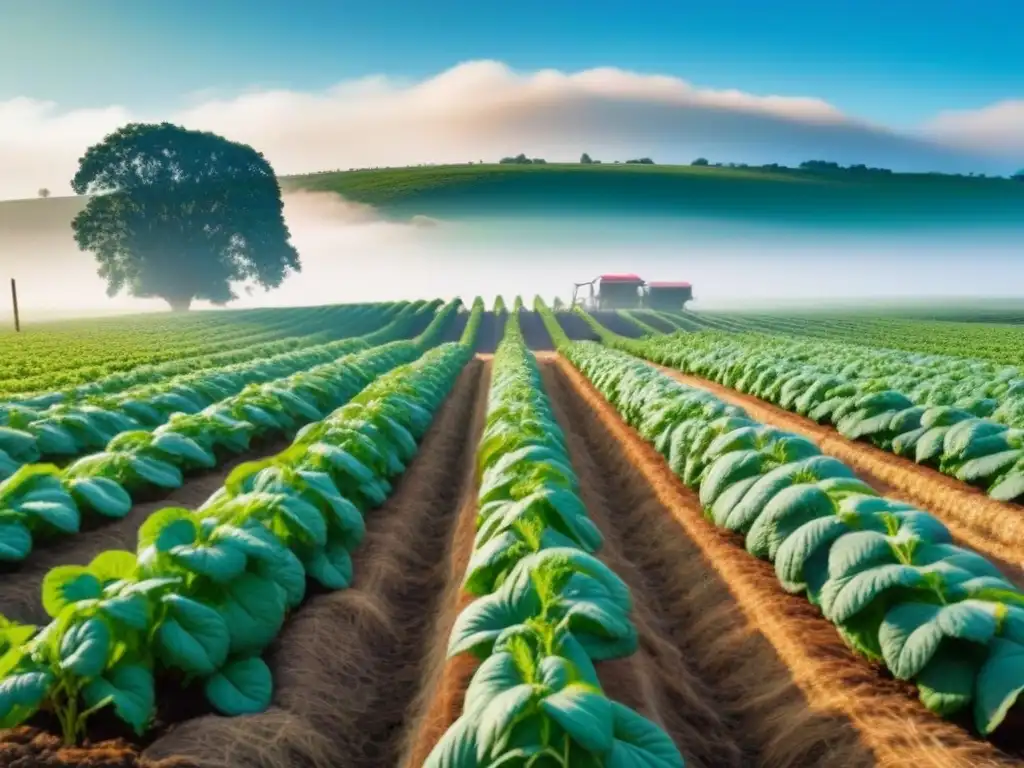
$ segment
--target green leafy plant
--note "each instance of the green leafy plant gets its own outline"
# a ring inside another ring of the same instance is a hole
[[[365,530],[363,515],[387,499],[391,479],[400,474],[471,353],[469,345],[447,344],[395,368],[411,351],[406,344],[371,351],[343,363],[337,382],[326,382],[321,390],[350,401],[296,439],[290,448],[266,461],[240,466],[198,511],[169,507],[152,514],[139,528],[137,552],[106,551],[86,566],[60,566],[44,578],[42,600],[52,623],[41,629],[0,625],[0,726],[20,724],[41,709],[51,710],[60,722],[65,744],[82,738],[90,714],[107,707],[140,734],[148,727],[155,709],[155,672],[173,671],[172,679],[199,680],[212,707],[228,716],[263,711],[272,699],[272,677],[260,655],[279,632],[289,612],[303,601],[308,577],[333,590],[347,587],[353,577],[350,553],[361,543]],[[114,448],[135,453],[138,460],[157,462],[184,455],[198,460],[205,455],[195,441],[142,432],[124,435]],[[27,515],[38,493],[65,493],[56,467],[42,472],[26,467],[9,481],[11,503]],[[363,379],[369,384],[349,398],[349,391]]]
[[[470,682],[461,715],[431,751],[425,766],[467,768],[488,765],[547,766],[683,766],[683,761],[671,739],[653,723],[604,695],[592,662],[631,655],[639,645],[636,630],[630,619],[631,596],[624,582],[592,554],[604,543],[579,497],[579,484],[569,462],[564,437],[554,419],[533,358],[523,343],[516,312],[512,314],[495,356],[486,423],[476,457],[480,474],[477,532],[462,588],[478,597],[457,616],[449,639],[448,656],[470,653],[483,660]]]
[[[685,342],[673,335],[634,341],[606,335],[606,344],[745,392],[822,423],[832,424],[844,437],[869,441],[883,449],[933,467],[964,482],[981,487],[995,500],[1012,501],[1024,495],[1024,370],[975,360],[905,353],[901,351],[753,334],[708,334],[688,335]]]
[[[953,544],[949,531],[939,520],[907,504],[880,497],[845,465],[801,438],[754,423],[737,409],[724,416],[709,394],[680,384],[632,356],[591,343],[564,346],[562,350],[633,426],[662,453],[677,476],[697,492],[710,522],[743,535],[748,552],[773,563],[782,587],[807,596],[857,652],[888,667],[894,676],[916,682],[923,705],[946,717],[972,707],[975,726],[984,736],[998,729],[1024,688],[1024,595],[986,558]],[[897,410],[885,418],[904,420],[903,426],[941,431],[937,439],[944,451],[972,461],[974,440],[1004,434],[961,409],[938,405],[905,415]],[[857,396],[839,417],[865,419],[908,405],[900,396],[879,388],[875,394]],[[802,386],[779,385],[781,378],[760,375],[752,382],[742,363],[721,375],[748,379],[744,386],[775,388],[774,396],[791,399]]]

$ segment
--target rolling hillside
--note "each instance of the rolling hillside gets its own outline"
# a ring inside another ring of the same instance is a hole
[[[535,215],[568,212],[614,212],[631,215],[686,215],[780,221],[800,224],[859,225],[958,223],[982,226],[1019,223],[1024,215],[1024,184],[1017,181],[932,174],[870,174],[682,166],[549,164],[545,165],[460,165],[328,172],[282,178],[282,187],[287,190],[333,191],[353,201],[375,205],[396,216],[419,214],[449,216],[502,213]]]
[[[949,224],[985,227],[1020,224],[1024,217],[1024,183],[1003,179],[924,174],[871,174],[683,166],[576,164],[521,165],[469,164],[328,172],[280,177],[284,193],[302,190],[337,193],[350,200],[376,206],[387,214],[401,219],[418,214],[454,217],[483,214],[528,215],[614,211],[626,215],[684,215],[822,225]],[[65,228],[83,203],[81,198],[57,197],[44,200],[0,201],[0,231],[9,236]]]

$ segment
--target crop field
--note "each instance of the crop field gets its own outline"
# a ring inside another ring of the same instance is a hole
[[[181,768],[383,767],[802,768],[806,766],[1024,766],[1024,454],[1024,371],[999,348],[1024,338],[1013,324],[884,317],[831,320],[833,331],[805,333],[747,317],[633,309],[590,313],[517,300],[493,304],[430,301],[216,312],[55,323],[0,337],[0,765]],[[974,327],[976,346],[928,333],[936,325]],[[870,324],[875,336],[845,331],[845,323]]]
[[[896,317],[870,317],[843,315],[819,315],[789,316],[762,314],[709,313],[694,317],[694,325],[686,330],[721,330],[737,332],[749,331],[856,343],[861,346],[891,348],[932,355],[951,355],[986,360],[1007,365],[1024,365],[1024,336],[1021,325],[1024,313],[996,315],[1001,321],[972,322],[963,317],[946,320],[912,320]]]

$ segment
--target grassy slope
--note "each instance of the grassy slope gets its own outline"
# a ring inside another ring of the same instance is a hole
[[[846,172],[809,172],[681,166],[547,164],[542,166],[493,164],[436,166],[331,172],[282,178],[285,190],[332,191],[350,199],[375,205],[395,214],[556,213],[572,210],[662,215],[679,213],[816,224],[883,225],[887,222],[947,223],[952,219],[967,225],[1019,224],[1024,218],[1024,184],[1016,181],[922,174],[864,175]]]
[[[754,219],[793,219],[807,223],[841,221],[879,224],[892,217],[905,221],[948,221],[950,217],[983,225],[1024,221],[1024,183],[1007,180],[920,174],[862,175],[845,172],[810,173],[801,171],[655,165],[576,164],[518,165],[482,164],[414,167],[331,172],[281,177],[283,191],[303,190],[336,192],[349,199],[374,205],[397,215],[491,211],[557,213],[566,209],[656,214],[686,213]],[[47,200],[0,201],[0,230],[6,233],[35,232],[52,227],[64,229],[83,204],[84,198],[60,197]]]
[[[579,165],[574,164],[519,165],[511,164],[477,164],[343,171],[282,177],[281,182],[284,189],[304,189],[314,191],[332,191],[354,200],[371,204],[386,205],[413,196],[425,195],[445,189],[460,188],[480,184],[501,184],[526,178],[547,182],[559,177],[578,178],[591,182],[625,174],[650,181],[694,179],[719,179],[784,183],[820,181],[807,174],[762,172],[754,170],[707,167],[610,164]]]

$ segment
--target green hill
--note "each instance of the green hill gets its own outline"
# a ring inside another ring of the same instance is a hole
[[[547,164],[543,165],[469,164],[329,172],[281,178],[285,190],[333,191],[351,200],[372,204],[393,215],[555,214],[581,212],[651,215],[689,215],[827,225],[845,223],[855,225],[913,224],[1018,225],[1024,224],[1024,183],[1014,180],[931,174],[892,174],[696,166]]]
[[[932,174],[882,174],[845,171],[817,172],[775,169],[617,164],[547,164],[543,165],[469,164],[327,172],[281,177],[284,192],[303,190],[337,193],[351,200],[377,206],[386,215],[404,219],[417,214],[453,218],[469,216],[570,215],[689,216],[795,225],[887,227],[928,226],[1024,227],[1024,183],[1014,180]],[[55,229],[66,235],[72,217],[84,204],[84,198],[63,197],[0,202],[0,231],[8,237]]]
[[[706,180],[753,181],[763,183],[821,183],[823,179],[797,172],[777,172],[706,166],[670,166],[627,164],[472,164],[320,172],[313,174],[281,177],[283,188],[336,192],[350,199],[375,205],[397,204],[407,199],[484,185],[493,191],[503,186],[559,183],[578,180],[584,183],[603,183],[609,180],[628,183],[635,179],[648,183],[659,183],[666,180],[675,184]]]

